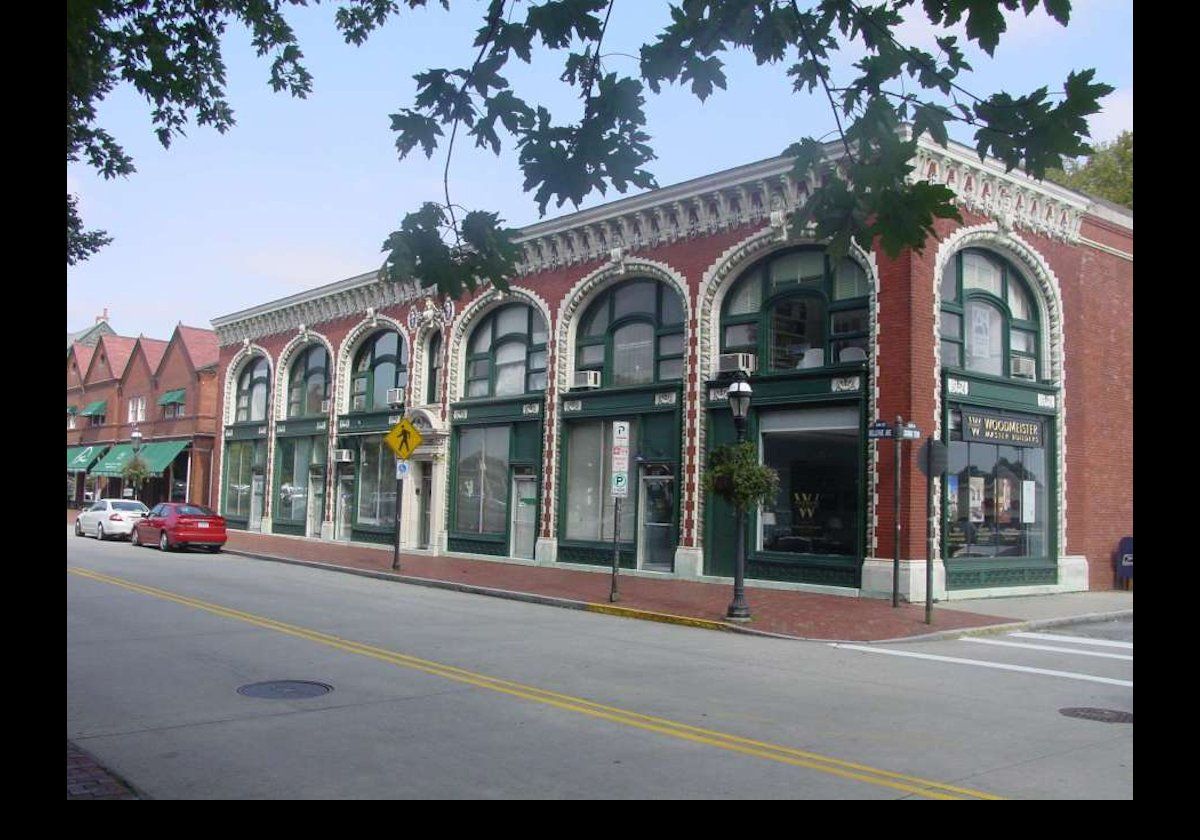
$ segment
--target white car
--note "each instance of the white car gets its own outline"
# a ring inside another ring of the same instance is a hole
[[[129,537],[135,523],[147,515],[150,510],[141,501],[122,499],[100,499],[79,514],[76,520],[74,532],[76,536],[94,536],[101,541],[112,537]]]

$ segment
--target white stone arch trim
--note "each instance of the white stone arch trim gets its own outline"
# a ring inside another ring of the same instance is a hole
[[[451,404],[463,398],[463,378],[468,347],[468,338],[483,318],[502,306],[513,303],[529,305],[539,312],[546,322],[547,332],[547,387],[542,404],[543,432],[543,459],[542,463],[543,513],[539,518],[537,534],[543,534],[544,511],[553,509],[552,483],[554,478],[546,468],[548,447],[553,443],[554,403],[553,376],[557,366],[554,342],[555,325],[549,303],[533,290],[522,286],[511,285],[506,292],[490,287],[464,306],[443,335],[443,351],[446,355],[444,402],[447,413]],[[449,511],[451,487],[447,481],[443,501],[445,511]]]
[[[270,381],[268,393],[273,395],[273,386],[277,371],[276,359],[261,345],[246,341],[230,361],[226,371],[224,386],[223,428],[233,424],[235,415],[237,391],[237,380],[249,361],[258,355],[267,359]],[[271,465],[273,460],[274,436],[273,409],[269,408],[267,417],[260,422],[267,426],[266,450],[266,463],[263,518],[269,522],[272,508]],[[219,510],[223,510],[226,486],[225,441],[222,439],[220,447],[218,494],[217,504]]]
[[[332,377],[336,375],[336,356],[332,344],[327,337],[319,333],[310,330],[294,336],[279,353],[278,362],[279,375],[275,377],[273,416],[276,421],[282,421],[287,419],[288,388],[291,375],[290,368],[296,356],[313,345],[318,344],[324,346],[329,355],[330,369],[327,374]],[[336,380],[333,384],[336,389]]]
[[[778,228],[768,226],[755,231],[723,252],[702,275],[698,298],[697,331],[699,336],[697,402],[691,434],[696,444],[696,486],[703,479],[703,454],[706,448],[705,383],[715,377],[717,360],[720,350],[720,314],[726,294],[752,264],[774,253],[804,246],[819,246],[827,243],[805,236],[788,236]],[[880,283],[878,264],[874,253],[865,251],[852,241],[849,254],[866,272],[871,285],[868,300],[870,331],[868,340],[870,381],[861,387],[871,386],[866,395],[868,414],[874,418],[878,403],[880,355],[878,301]],[[871,545],[863,550],[874,554],[878,472],[876,444],[871,442],[868,449],[867,483],[871,490],[867,497],[867,522]],[[702,493],[697,495],[695,510],[696,548],[702,550],[705,499]]]
[[[409,374],[409,388],[412,388],[412,373],[413,347],[408,332],[400,320],[383,314],[375,314],[365,318],[353,327],[342,340],[337,355],[335,382],[336,393],[332,407],[335,415],[349,413],[351,369],[354,355],[363,341],[372,334],[383,329],[391,329],[399,334],[407,349]]]
[[[443,358],[443,369],[445,365],[445,351],[446,347],[445,328],[440,322],[421,323],[413,334],[409,365],[409,380],[412,388],[410,405],[426,405],[426,380],[430,365],[428,349],[430,340],[435,333],[443,332],[443,342],[440,354]],[[445,392],[445,381],[437,397],[438,403]]]
[[[693,406],[694,398],[687,384],[695,372],[696,361],[693,298],[685,276],[667,263],[634,256],[627,256],[620,260],[606,263],[578,280],[560,301],[554,339],[558,360],[554,372],[554,394],[566,394],[574,373],[574,348],[579,320],[590,304],[603,292],[625,280],[646,278],[661,281],[680,295],[684,316],[684,337],[683,404],[681,412],[684,429],[684,438],[681,444],[683,494],[681,498],[678,546],[690,546],[694,538],[692,530],[686,527],[687,512],[692,507],[688,479],[692,472],[691,463],[696,455],[689,455],[689,447],[694,447],[694,439],[689,435],[687,419],[688,408]],[[549,515],[549,533],[556,534],[557,490],[561,461],[561,434],[556,434],[545,442],[546,463],[553,466],[549,471],[553,482],[547,495],[551,504]],[[552,399],[547,409],[552,412],[556,407]]]
[[[223,423],[226,426],[234,424],[237,390],[237,380],[245,366],[252,356],[261,355],[267,359],[271,380],[271,385],[267,392],[273,394],[277,368],[276,361],[268,351],[260,345],[253,343],[246,343],[234,356],[227,367],[224,388]],[[268,419],[261,422],[269,422],[273,409],[268,412]]]
[[[1067,502],[1065,339],[1061,284],[1045,257],[1031,244],[1018,234],[993,221],[979,225],[961,228],[941,241],[935,259],[933,307],[933,343],[935,358],[933,373],[933,388],[935,409],[934,436],[940,440],[942,433],[942,405],[941,392],[942,364],[940,350],[941,275],[957,252],[973,247],[992,252],[1009,260],[1023,273],[1038,309],[1040,352],[1050,378],[1059,387],[1055,400],[1058,516],[1057,543],[1060,556],[1067,554],[1066,534]],[[941,481],[935,481],[934,504],[935,508],[934,543],[935,557],[941,560]]]

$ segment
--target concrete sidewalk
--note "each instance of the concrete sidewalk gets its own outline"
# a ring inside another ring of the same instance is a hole
[[[763,588],[747,585],[747,598],[754,618],[745,625],[724,620],[733,589],[728,585],[623,574],[619,577],[619,602],[609,603],[610,569],[587,570],[537,566],[505,561],[408,554],[401,555],[401,572],[391,572],[392,550],[385,546],[333,543],[319,540],[230,530],[226,551],[260,559],[300,564],[416,584],[563,607],[720,630],[823,641],[898,641],[1027,627],[1043,627],[1132,615],[1132,592],[1110,591],[955,601],[935,604],[931,626],[924,622],[924,604],[904,604],[894,609],[888,600]]]

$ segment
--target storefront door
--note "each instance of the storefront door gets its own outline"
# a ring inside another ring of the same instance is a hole
[[[252,531],[260,531],[261,527],[264,508],[265,484],[265,475],[261,473],[254,473],[252,477],[250,512],[248,527]]]
[[[646,570],[673,572],[674,542],[675,482],[673,475],[656,474],[668,471],[661,467],[643,467],[638,503],[640,511],[639,518],[638,551],[639,567]]]
[[[309,485],[306,536],[311,537],[319,537],[324,513],[325,474],[323,470],[311,470],[309,476]]]
[[[335,525],[335,539],[343,541],[351,540],[352,515],[354,495],[354,477],[353,472],[339,473],[336,491],[336,500],[337,507]]]
[[[534,559],[536,532],[537,486],[535,476],[514,476],[512,484],[512,556],[525,559]]]
[[[431,540],[432,508],[432,473],[433,465],[429,462],[419,462],[417,465],[420,475],[418,494],[419,536],[418,547],[422,549],[429,549]]]

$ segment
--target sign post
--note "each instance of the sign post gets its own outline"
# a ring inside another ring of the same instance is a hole
[[[927,491],[926,495],[927,517],[926,601],[925,624],[932,624],[934,539],[935,524],[933,479],[942,477],[947,469],[948,459],[948,448],[945,443],[931,438],[927,440],[923,448],[920,466],[927,477]]]
[[[614,499],[613,555],[610,595],[610,603],[619,601],[618,582],[619,560],[619,534],[620,512],[622,500],[628,498],[629,422],[621,420],[612,422],[611,467],[611,494]]]
[[[400,528],[402,481],[408,475],[409,469],[408,457],[419,446],[423,439],[420,433],[408,418],[404,418],[392,428],[384,438],[384,442],[391,448],[396,458],[394,548],[392,570],[400,571]]]

